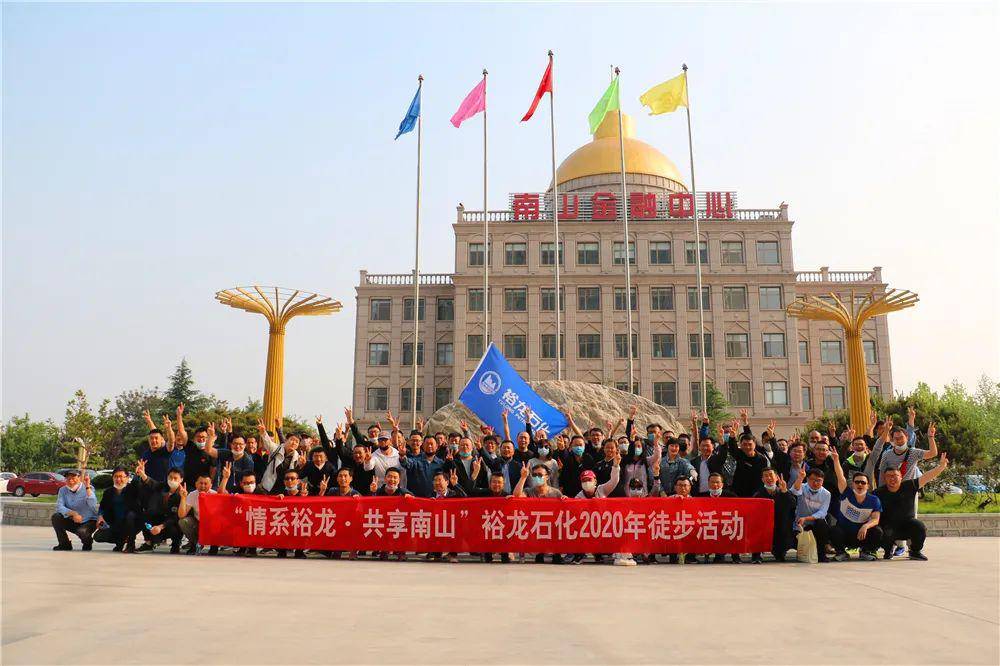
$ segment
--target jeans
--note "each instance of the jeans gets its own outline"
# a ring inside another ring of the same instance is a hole
[[[199,521],[193,514],[180,519],[179,518],[178,525],[179,529],[188,539],[193,547],[198,543]]]
[[[922,550],[926,537],[926,529],[924,524],[918,520],[913,518],[899,521],[890,527],[884,527],[884,536],[882,544],[888,553],[893,546],[893,541],[910,539],[910,552],[918,552]]]
[[[135,543],[135,537],[138,532],[138,515],[132,511],[128,511],[121,521],[114,524],[110,524],[94,533],[93,537],[95,541],[105,543],[113,543],[120,548],[126,544],[134,547]]]
[[[59,513],[52,514],[51,522],[56,535],[59,546],[72,546],[68,533],[72,533],[76,535],[85,546],[92,544],[92,536],[96,528],[96,519],[81,523],[77,523],[71,519],[66,517]]]

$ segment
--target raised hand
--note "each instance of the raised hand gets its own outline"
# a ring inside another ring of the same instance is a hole
[[[766,430],[773,438],[775,429],[776,424],[774,420],[772,419],[771,419],[768,424]]]
[[[178,419],[181,419],[183,415],[185,410],[185,406],[183,402],[179,403],[176,409],[176,414]]]
[[[315,418],[315,423],[316,421],[317,425],[321,425],[323,423],[322,416],[323,415],[317,415]]]
[[[928,439],[933,439],[936,435],[936,423],[931,421],[928,427],[927,434]]]
[[[482,464],[480,458],[475,458],[471,464],[471,474],[473,478],[478,478],[481,468]]]
[[[522,466],[520,472],[520,477],[521,479],[525,479],[529,476],[529,471],[527,463],[522,463]]]
[[[939,466],[943,468],[947,467],[948,463],[947,452],[942,452],[939,458]]]
[[[266,427],[262,419],[257,419],[257,423],[256,427],[258,432],[262,435],[266,432]]]
[[[621,462],[621,453],[618,447],[615,447],[614,454],[612,459],[615,466],[619,466]]]
[[[460,421],[460,427],[462,431],[462,432],[466,432],[470,429],[469,428],[468,424],[464,419]]]
[[[506,422],[508,419],[509,411],[508,409],[504,409],[503,411],[502,409],[501,415],[502,419]]]
[[[82,474],[83,485],[84,485],[86,491],[89,491],[91,487],[91,480],[89,474],[86,473],[85,469]]]
[[[749,416],[747,408],[741,408],[739,413],[739,417],[741,422],[744,426],[749,424]]]
[[[344,412],[346,420],[349,426],[354,423],[353,414],[352,410],[346,406]]]
[[[422,417],[417,419],[417,429],[422,432],[424,431],[424,427],[425,423]]]
[[[373,495],[377,492],[378,488],[378,477],[373,474],[371,482],[369,488],[371,494]]]
[[[162,428],[165,433],[172,431],[172,423],[169,417],[164,413],[162,421]],[[152,422],[149,423],[152,425]]]
[[[223,433],[229,432],[228,427],[227,421],[226,417],[222,417],[220,420],[219,430]]]
[[[319,485],[318,494],[321,496],[325,495],[328,487],[329,481],[329,475],[324,475]]]
[[[451,486],[458,486],[458,478],[457,473],[455,468],[453,466],[450,473],[450,477],[449,481]]]
[[[186,498],[188,494],[188,491],[186,487],[186,484],[182,482],[178,487],[178,492],[182,498]]]
[[[912,405],[908,405],[907,410],[907,419],[908,423],[912,426],[915,422],[916,416],[916,410]]]
[[[216,428],[214,422],[209,422],[206,429],[209,439],[214,440],[216,437]]]
[[[839,464],[839,454],[835,446],[829,446],[829,455],[833,460],[835,464]]]
[[[633,404],[630,409],[629,412],[629,420],[634,420],[638,410],[638,406],[637,404]]]
[[[661,464],[659,460],[657,460],[652,466],[652,470],[654,477],[658,477],[660,474]]]
[[[777,484],[781,492],[787,492],[788,486],[787,488],[787,483],[783,477],[779,473],[777,481]]]
[[[136,462],[135,472],[141,479],[146,480],[147,476],[145,472],[146,460],[141,459]]]
[[[561,458],[557,458],[556,460],[557,466],[559,470],[562,470],[564,466],[563,462]]]
[[[232,470],[232,462],[226,462],[224,465],[221,476],[221,485],[226,486],[227,482],[230,477]]]

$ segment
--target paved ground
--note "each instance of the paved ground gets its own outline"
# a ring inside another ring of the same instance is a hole
[[[98,543],[96,552],[51,552],[52,531],[41,527],[2,527],[3,600],[1,661],[5,664],[121,663],[206,664],[317,663],[466,664],[791,664],[999,664],[1000,650],[1000,539],[931,539],[927,546],[930,562],[897,561],[868,563],[648,566],[641,567],[400,563],[360,561],[249,559],[173,556],[161,552],[133,555],[114,554]]]

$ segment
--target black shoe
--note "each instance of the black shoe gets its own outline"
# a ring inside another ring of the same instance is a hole
[[[926,561],[929,559],[920,551],[909,551],[909,559],[922,561]]]
[[[93,543],[91,539],[87,541],[83,542],[81,550],[85,551],[92,551],[93,547]]]
[[[818,563],[827,563],[830,561],[826,555],[822,554],[823,555],[818,555],[817,559]]]
[[[763,564],[764,561],[760,555],[752,555],[750,562],[753,564]]]
[[[501,563],[505,563],[505,564],[510,562],[510,557],[508,553],[501,553]]]
[[[482,556],[482,561],[485,563],[492,563],[493,561],[493,554],[491,553],[484,553]]]
[[[171,545],[170,550],[169,549],[170,554],[179,554],[181,549],[181,545],[179,542],[175,542]]]
[[[122,544],[116,544],[112,550],[112,552],[119,552],[123,551],[124,545]]]
[[[245,548],[239,548],[234,551],[233,555],[236,556],[243,556],[246,550]]]
[[[69,551],[73,550],[72,544],[58,544],[51,549],[54,551]]]
[[[277,553],[277,557],[280,558],[287,558],[287,551],[283,550],[278,550]]]
[[[245,556],[248,557],[257,557],[258,553],[256,548],[248,548],[246,551]]]
[[[736,564],[741,564],[742,562],[741,556],[738,554],[732,554],[731,557],[731,563]]]
[[[544,562],[544,555],[542,554],[536,554],[534,560],[536,564],[543,564]]]
[[[773,554],[775,561],[780,562],[785,562],[786,558],[784,554]]]
[[[717,554],[713,557],[712,562],[715,563],[720,563],[724,562],[724,558],[725,559],[723,554]],[[706,563],[708,560],[707,555],[706,557]]]
[[[684,560],[685,564],[692,564],[697,563],[697,559],[695,555],[693,554],[687,554],[684,556]]]
[[[218,555],[219,550],[219,546],[210,546],[208,553],[209,556],[213,556]]]
[[[552,556],[552,564],[563,564],[563,559],[561,555],[560,554],[556,554]]]
[[[296,559],[306,559],[306,554],[304,550],[296,550],[293,557]]]
[[[604,562],[604,556],[601,554],[596,554],[595,553],[594,558],[595,563],[603,564]]]
[[[884,550],[883,559],[885,560],[889,560],[893,559],[894,553],[893,554],[893,549],[894,548],[890,547]]]
[[[679,558],[677,554],[669,554],[668,557],[668,562],[671,564],[678,564],[679,560]]]
[[[136,552],[146,552],[153,551],[155,546],[152,542],[146,542],[139,546]]]

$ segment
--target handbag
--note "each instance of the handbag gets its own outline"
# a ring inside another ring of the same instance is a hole
[[[804,531],[800,532],[797,538],[797,561],[805,563],[817,563],[818,559],[816,539],[812,531]]]

